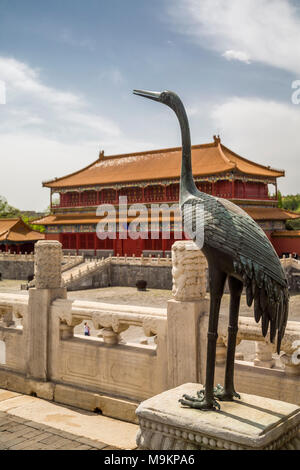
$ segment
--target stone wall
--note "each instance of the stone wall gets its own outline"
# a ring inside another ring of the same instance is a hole
[[[34,273],[34,260],[0,260],[0,272],[2,275],[2,279],[28,280],[28,276],[32,276]]]
[[[143,280],[147,281],[147,287],[154,289],[165,289],[172,290],[172,274],[170,266],[148,266],[124,264],[111,264],[111,286],[118,286],[135,287],[137,280]]]
[[[113,263],[105,266],[104,270],[100,268],[98,272],[91,272],[90,274],[86,274],[81,278],[76,281],[73,281],[71,285],[67,287],[68,291],[115,286],[135,287],[137,280],[143,280],[147,281],[147,287],[151,289],[163,289],[172,290],[172,274],[170,266],[146,266],[126,264],[117,264]]]

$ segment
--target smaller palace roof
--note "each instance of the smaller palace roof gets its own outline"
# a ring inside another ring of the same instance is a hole
[[[296,238],[300,238],[300,230],[282,230],[278,231],[274,231],[272,234],[273,237],[281,237]]]
[[[254,220],[262,221],[260,220],[282,220],[295,219],[300,218],[300,214],[290,211],[275,207],[242,207]]]
[[[179,179],[181,166],[181,147],[149,151],[104,157],[104,152],[100,153],[99,159],[83,169],[69,175],[42,183],[46,187],[55,188],[113,184],[143,181],[169,179]],[[200,177],[211,176],[233,172],[254,177],[275,178],[284,176],[284,170],[276,170],[266,166],[252,162],[238,155],[223,145],[218,137],[214,137],[214,143],[192,146],[192,161],[194,177]]]
[[[24,222],[23,222],[21,218],[2,218],[0,221],[0,243],[5,241],[14,242],[33,242],[44,239],[45,235],[39,232],[33,230]]]
[[[85,224],[97,224],[103,217],[97,217],[94,213],[84,214],[76,213],[71,215],[60,214],[50,215],[43,218],[35,221],[35,223],[46,225],[62,225]],[[300,214],[293,212],[274,207],[250,207],[241,206],[253,219],[257,221],[268,220],[284,220],[300,218]],[[133,217],[128,217],[128,223],[135,218]],[[171,214],[170,220],[174,220],[173,214]],[[117,221],[119,221],[118,216],[117,217]]]

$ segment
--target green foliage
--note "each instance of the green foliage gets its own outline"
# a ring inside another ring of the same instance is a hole
[[[34,217],[30,217],[23,215],[21,216],[22,220],[33,230],[37,231],[42,233],[45,232],[45,227],[42,225],[31,224],[31,220],[32,222],[35,218]]]
[[[283,208],[283,206],[282,195],[280,191],[278,189],[278,206],[279,208]]]
[[[34,230],[40,232],[45,232],[45,227],[41,225],[32,224],[31,222],[36,218],[34,217],[29,217],[23,214],[20,210],[9,205],[6,199],[2,196],[0,196],[0,218],[15,218],[19,217],[28,225]]]
[[[20,217],[20,210],[13,207],[8,204],[6,199],[4,197],[0,196],[0,217],[3,218],[11,218]]]
[[[300,230],[300,217],[299,219],[289,220],[287,220],[286,225],[287,230]]]
[[[300,230],[300,194],[283,196],[282,197],[280,193],[282,206],[278,205],[278,207],[295,212],[299,212],[299,219],[297,219],[287,220],[286,224],[286,228],[289,230]],[[278,198],[278,202],[280,201],[280,198]]]
[[[300,194],[295,194],[297,195],[289,195],[282,197],[282,207],[285,209],[297,212],[300,212]]]

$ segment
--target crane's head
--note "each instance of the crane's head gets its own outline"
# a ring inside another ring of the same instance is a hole
[[[172,108],[173,108],[175,103],[179,98],[174,92],[166,90],[162,92],[157,92],[141,90],[133,90],[133,93],[139,96],[153,100],[164,104]]]

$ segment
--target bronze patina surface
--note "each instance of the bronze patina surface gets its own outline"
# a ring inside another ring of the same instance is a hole
[[[261,319],[263,337],[270,331],[270,339],[273,343],[277,334],[277,352],[279,352],[287,321],[289,298],[287,281],[279,259],[266,234],[252,218],[238,206],[227,200],[198,191],[193,178],[191,160],[191,143],[188,119],[182,102],[176,94],[170,91],[154,92],[134,90],[134,94],[165,104],[175,112],[180,124],[182,141],[182,161],[180,187],[180,205],[184,220],[184,227],[197,227],[195,217],[198,204],[203,209],[204,239],[200,246],[192,230],[190,236],[202,250],[208,261],[209,272],[210,306],[207,347],[206,381],[204,389],[198,392],[197,397],[186,395],[180,401],[183,405],[203,410],[220,409],[219,401],[230,401],[239,396],[234,390],[234,363],[240,301],[243,288],[246,287],[247,302],[250,307],[254,302],[254,317],[258,323]],[[224,387],[218,386],[214,389],[214,377],[218,323],[220,306],[226,279],[228,280],[230,299],[227,355]]]

